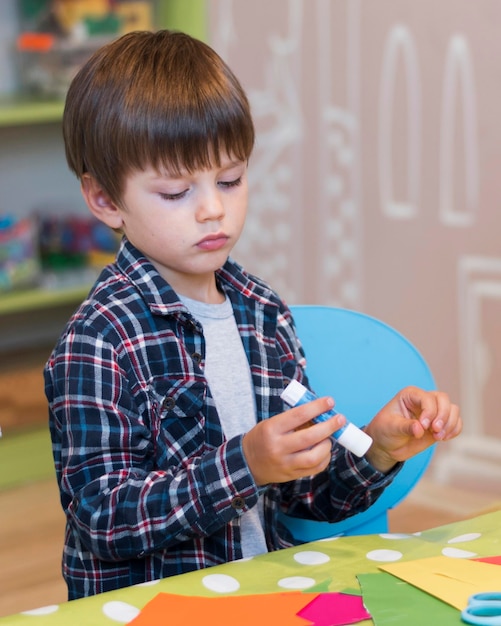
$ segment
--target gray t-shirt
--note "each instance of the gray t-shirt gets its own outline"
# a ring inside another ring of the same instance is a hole
[[[222,424],[223,431],[227,439],[231,438],[249,431],[257,423],[255,400],[250,369],[236,323],[229,298],[220,304],[208,304],[180,296],[181,300],[197,320],[202,324],[206,346],[205,374]],[[264,530],[263,496],[260,496],[257,505],[243,514],[241,518],[242,553],[245,558],[267,552]]]

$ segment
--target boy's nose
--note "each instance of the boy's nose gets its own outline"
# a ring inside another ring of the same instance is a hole
[[[199,201],[197,211],[197,217],[200,221],[213,220],[220,220],[224,215],[224,205],[220,195],[216,192],[208,194],[204,194]]]

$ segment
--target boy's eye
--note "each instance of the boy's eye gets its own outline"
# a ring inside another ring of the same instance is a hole
[[[240,185],[242,181],[242,176],[241,176],[236,179],[229,181],[221,181],[220,183],[223,187],[228,188],[235,187]]]
[[[182,198],[186,195],[187,191],[188,190],[183,190],[183,191],[176,193],[165,193],[161,192],[159,193],[160,197],[164,200],[174,201]]]
[[[162,200],[169,201],[176,201],[182,199],[187,195],[191,188],[186,188],[181,191],[173,193],[163,192],[158,191],[158,194]],[[224,189],[230,189],[241,185],[243,176],[236,177],[238,178],[227,180],[220,180],[217,184]]]

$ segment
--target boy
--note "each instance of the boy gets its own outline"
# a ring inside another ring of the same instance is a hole
[[[67,522],[62,570],[72,599],[290,546],[293,540],[276,519],[279,508],[293,515],[335,521],[369,507],[389,484],[403,461],[437,441],[451,439],[462,430],[458,407],[445,394],[412,388],[403,389],[365,428],[375,441],[365,457],[357,458],[336,444],[331,436],[345,421],[342,415],[304,429],[311,419],[333,406],[332,398],[321,398],[301,407],[287,409],[279,395],[292,378],[307,384],[305,361],[289,309],[267,284],[246,272],[228,256],[243,230],[247,206],[247,163],[253,149],[254,131],[247,98],[233,73],[210,47],[180,32],[132,32],[99,50],[77,74],[67,95],[63,127],[68,164],[80,181],[82,193],[92,214],[124,236],[115,263],[105,268],[87,298],[69,322],[45,367],[45,378],[56,472]]]

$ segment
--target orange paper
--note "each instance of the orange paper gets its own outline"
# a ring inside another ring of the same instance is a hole
[[[238,626],[278,626],[311,626],[312,622],[297,615],[300,610],[315,599],[320,594],[296,592],[277,593],[241,596],[203,597],[163,593],[159,593],[143,608],[138,616],[129,622],[129,626],[162,626],[166,624],[194,624],[201,626],[221,626],[238,624]]]

